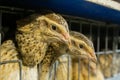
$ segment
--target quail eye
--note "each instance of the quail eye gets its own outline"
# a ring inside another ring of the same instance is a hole
[[[56,26],[52,25],[52,29],[55,30],[56,30]]]
[[[79,48],[83,48],[83,45],[81,44],[79,44]]]

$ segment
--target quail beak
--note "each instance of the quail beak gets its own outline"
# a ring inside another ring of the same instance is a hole
[[[71,41],[70,36],[68,33],[64,33],[63,36],[64,36],[63,40],[68,47],[69,49],[71,45]]]

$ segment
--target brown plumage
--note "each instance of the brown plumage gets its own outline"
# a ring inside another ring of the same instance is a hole
[[[68,30],[65,29],[62,24],[64,24],[66,27],[67,25],[65,21],[61,16],[54,13],[50,13],[50,14],[43,15],[35,14],[28,17],[24,19],[17,21],[17,27],[16,36],[17,48],[15,47],[13,42],[9,40],[2,44],[0,48],[0,54],[2,54],[2,55],[0,59],[2,61],[18,59],[16,60],[22,60],[23,63],[22,68],[22,80],[37,80],[38,76],[37,71],[37,64],[40,63],[44,56],[49,45],[53,42],[60,41],[60,43],[62,43],[66,45],[69,45],[70,42]],[[6,63],[8,64],[0,65],[0,80],[19,80],[19,65],[16,63],[11,63],[13,64]],[[10,44],[7,43],[11,42],[10,43]],[[5,49],[4,47],[5,44]]]
[[[49,75],[49,71],[50,71],[52,65],[55,61],[56,60],[62,55],[67,54],[67,53],[75,57],[80,57],[89,58],[95,62],[96,62],[96,57],[94,53],[95,53],[94,50],[92,42],[87,38],[83,35],[79,33],[71,31],[70,34],[71,32],[71,39],[72,43],[70,47],[71,48],[69,48],[63,44],[58,43],[60,42],[56,43],[52,43],[49,47],[47,51],[46,55],[41,64],[40,77],[42,80],[48,80]],[[81,44],[83,47],[80,47]]]
[[[3,42],[1,46],[0,47],[0,56],[1,54],[0,58],[1,62],[10,61],[16,60],[20,60],[19,54],[15,46],[15,45],[12,40],[8,40],[4,42]],[[18,63],[8,63],[4,64],[1,64],[0,67],[0,80],[19,80],[20,79],[19,74],[19,70],[20,68]],[[37,67],[36,66],[32,68],[27,67],[23,65],[22,66],[22,80],[37,80]]]
[[[78,80],[79,77],[80,79],[81,80],[89,80],[87,79],[92,80],[104,80],[104,77],[101,71],[96,65],[96,64],[91,61],[88,60],[90,59],[80,59],[80,63],[78,63],[79,61],[74,58],[72,61],[72,72],[73,76],[72,80]],[[80,67],[80,71],[78,70],[78,66],[80,66],[79,69]],[[89,64],[89,68],[88,66]]]
[[[60,55],[55,54],[56,49],[57,50],[62,51],[64,51],[63,48],[61,50],[60,47],[65,47],[66,50],[69,46],[63,43],[60,42],[62,41],[58,41],[56,42],[51,43],[47,49],[46,54],[41,63],[40,62],[41,68],[41,69],[39,73],[40,73],[40,80],[47,80],[49,76],[49,72],[51,67],[54,62]],[[66,28],[67,32],[69,33],[68,25],[66,21],[61,17],[57,17],[56,15],[56,18],[54,18],[55,23],[56,21],[60,24],[65,28]]]
[[[29,16],[29,18],[25,18],[24,20],[17,22],[19,23],[18,28],[18,30],[16,34],[16,38],[18,45],[19,50],[21,53],[22,59],[24,64],[29,66],[33,66],[39,63],[40,63],[40,62],[43,58],[45,54],[47,47],[51,42],[60,41],[64,43],[68,43],[66,42],[69,41],[69,34],[67,30],[66,32],[66,29],[60,24],[64,24],[64,26],[67,26],[66,22],[63,23],[63,19],[65,21],[60,15],[53,14],[50,14],[46,15],[42,15],[44,16],[36,15]],[[25,24],[24,22],[25,20]],[[26,24],[27,23],[29,24]],[[33,54],[34,53],[36,54]]]
[[[75,50],[77,49],[73,49],[77,47],[80,53],[78,54],[72,53],[70,54],[77,56],[75,57],[81,57],[88,58],[95,62],[97,61],[97,59],[95,53],[93,44],[91,40],[90,40],[84,35],[78,32],[72,31],[71,30],[70,35],[73,35],[71,36],[72,44],[76,46],[76,47],[71,48],[74,50]],[[75,52],[77,51],[73,51],[71,52]],[[79,55],[80,55],[81,56],[79,56]]]
[[[114,62],[114,65],[112,64],[113,62],[112,63],[113,60],[113,54],[109,53],[111,54],[99,54],[98,57],[98,64],[99,62],[98,66],[103,74],[105,78],[110,78],[113,74],[113,72],[111,71],[114,67],[115,66],[117,68]],[[112,71],[117,71],[115,69]],[[116,59],[116,61],[117,61],[117,60]]]
[[[79,77],[80,79],[81,80],[88,80],[89,77],[89,80],[96,80],[96,79],[100,80],[104,80],[104,77],[99,68],[98,70],[96,64],[94,61],[95,59],[96,61],[96,55],[94,54],[95,52],[94,53],[94,48],[93,44],[88,38],[83,35],[82,37],[81,35],[83,34],[81,34],[77,32],[72,32],[71,34],[76,38],[80,40],[83,40],[86,44],[86,48],[84,45],[83,50],[84,48],[85,52],[80,49],[81,53],[85,53],[84,54],[82,54],[86,56],[87,54],[86,60],[82,55],[81,57],[77,58],[76,57],[72,57],[72,72],[73,70],[72,75],[73,75],[72,80],[78,80]],[[89,67],[90,72],[88,72],[88,64],[90,68]],[[78,70],[78,66],[80,66],[80,71]],[[79,58],[80,58],[80,64],[77,62],[79,62]],[[93,60],[92,59],[93,56]]]
[[[95,73],[96,69],[96,64],[95,62],[96,58],[93,45],[91,41],[86,37],[82,34],[77,32],[71,32],[70,36],[71,34],[73,38],[71,39],[72,43],[73,44],[77,46],[77,47],[80,51],[81,56],[80,57],[77,53],[77,55],[74,53],[70,53],[81,58],[80,63],[80,65],[78,62],[79,59],[78,58],[73,56],[72,59],[72,64],[70,60],[70,62],[72,65],[71,67],[70,65],[69,74],[70,75],[72,75],[72,77],[67,75],[68,73],[68,71],[66,71],[68,67],[67,65],[68,63],[67,59],[66,61],[62,60],[66,57],[63,58],[60,58],[60,64],[58,65],[57,74],[57,80],[62,80],[60,79],[64,80],[68,80],[67,79],[68,76],[70,80],[78,80],[78,72],[79,72],[80,80],[88,80],[88,65],[90,60],[90,73],[93,73],[91,74],[90,75],[90,80],[94,80],[98,79],[100,80],[104,80],[104,78],[100,70],[98,68],[96,73]],[[84,43],[84,47],[80,48],[82,47],[78,48],[79,46],[79,45],[83,44],[82,40],[83,41],[86,43]],[[79,70],[81,71],[78,71],[78,65],[81,67],[79,68],[83,68]],[[92,49],[93,53],[94,54],[91,54],[90,50]],[[97,75],[98,75],[96,79],[96,77],[95,74]],[[73,50],[75,53],[74,49],[73,47]],[[64,76],[66,77],[63,77]]]

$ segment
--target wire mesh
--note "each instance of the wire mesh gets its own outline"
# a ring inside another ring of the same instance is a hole
[[[0,62],[0,65],[12,63],[18,63],[19,65],[19,77],[20,75],[19,80],[22,80],[22,61],[20,60],[12,60],[10,61],[4,61]]]
[[[102,23],[98,21],[93,21],[77,17],[73,17],[72,15],[72,17],[67,15],[67,16],[65,15],[64,17],[66,18],[69,24],[70,29],[69,27],[69,29],[80,32],[84,34],[90,38],[88,39],[91,39],[93,41],[96,53],[97,58],[99,59],[99,57],[100,55],[104,54],[104,57],[105,61],[103,66],[102,67],[104,68],[103,72],[104,76],[106,73],[106,69],[105,71],[106,66],[104,66],[108,63],[107,59],[108,61],[108,55],[112,54],[112,62],[110,63],[111,65],[109,66],[113,66],[110,68],[111,73],[110,71],[111,77],[114,75],[113,70],[114,70],[113,67],[114,66],[117,64],[115,64],[116,58],[116,56],[114,55],[118,54],[119,56],[119,52],[120,50],[118,46],[119,46],[119,38],[118,40],[119,35],[118,34],[120,33],[118,33],[120,29],[119,26],[119,25],[108,24],[106,23]],[[99,61],[98,59],[98,62],[97,64],[100,64]],[[106,75],[105,78],[107,78]],[[77,79],[79,80],[81,78]],[[88,71],[89,73],[89,68]],[[79,66],[80,68],[80,65]]]
[[[118,25],[109,24],[102,22],[92,20],[76,17],[65,15],[63,15],[66,19],[69,25],[69,29],[72,30],[80,32],[86,35],[87,36],[93,41],[96,53],[96,55],[98,58],[100,54],[104,54],[105,55],[109,54],[113,54],[113,57],[111,72],[112,76],[114,74],[113,71],[113,67],[115,59],[116,61],[116,56],[114,56],[115,55],[120,52],[119,35],[120,37],[119,31],[120,33],[120,29]],[[22,80],[22,62],[18,60],[19,61],[12,61],[0,62],[0,65],[4,64],[13,63],[19,63],[19,67],[20,71],[19,76],[20,76],[20,80]],[[70,67],[71,65],[70,60],[70,56],[67,56],[67,61],[68,59],[67,64],[67,79],[65,80],[69,80],[71,79],[70,76],[71,76],[70,73]],[[78,80],[82,80],[80,78],[81,67],[80,65],[82,61],[80,57],[78,60]],[[58,80],[56,78],[56,73],[57,69],[56,69],[57,67],[55,63],[54,70],[54,80]],[[91,80],[89,79],[90,75],[90,65],[88,64],[88,80]],[[105,57],[105,61],[108,61],[107,60],[107,56],[103,56]],[[0,27],[2,26],[1,23],[1,16],[0,19]],[[2,38],[1,37],[1,32],[0,35],[0,42]],[[88,59],[89,62],[88,63],[90,63],[90,60]],[[107,62],[103,63],[105,64]],[[102,73],[105,74],[105,72]],[[97,75],[96,76],[97,78]]]
[[[19,77],[20,75],[19,80],[22,80],[22,61],[20,60],[16,60],[6,61],[2,61],[1,63],[1,53],[0,55],[0,66],[4,64],[5,66],[5,64],[14,63],[18,63],[19,65]],[[0,46],[1,44],[1,43],[4,33],[2,30],[3,26],[2,28],[2,13],[0,11]]]

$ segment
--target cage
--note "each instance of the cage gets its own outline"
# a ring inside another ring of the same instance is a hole
[[[84,65],[82,66],[87,66],[86,71],[87,69],[88,75],[86,76],[87,78],[82,79],[80,74],[82,74],[79,72],[84,72],[82,73],[86,72],[81,69],[83,69],[81,65],[82,61],[82,59],[79,59],[77,63],[75,63],[73,59],[72,63],[73,61],[73,67],[74,67],[73,69],[75,73],[73,73],[71,74],[78,78],[73,78],[73,80],[102,80],[106,79],[104,80],[119,80],[119,78],[118,76],[114,78],[118,73],[119,75],[119,68],[120,66],[118,64],[120,63],[119,60],[118,56],[120,55],[119,52],[119,38],[118,40],[119,32],[119,26],[117,25],[107,23],[103,22],[96,21],[82,18],[73,16],[64,15],[64,16],[68,22],[70,27],[69,26],[70,30],[72,30],[77,31],[82,33],[88,37],[93,41],[95,49],[96,55],[98,60],[97,67],[98,70],[96,72],[100,70],[101,73],[100,74],[98,73],[93,79],[91,72],[89,68],[90,63],[90,61],[88,65]],[[68,67],[69,68],[68,74],[70,70],[70,67]],[[104,79],[102,78],[100,77],[104,77]],[[69,62],[68,66],[70,64]],[[103,76],[101,74],[102,72]]]
[[[87,36],[93,41],[98,61],[97,66],[100,71],[101,77],[103,77],[107,80],[108,80],[120,73],[120,58],[119,60],[120,52],[120,42],[119,38],[120,34],[120,29],[119,25],[103,22],[93,20],[79,17],[74,16],[64,15],[62,13],[62,15],[67,21],[69,25],[69,29],[75,31],[80,32]],[[89,63],[88,61],[89,64],[83,64],[81,67],[81,63],[83,59],[81,58],[78,59],[77,62],[74,62],[69,55],[65,55],[60,58],[61,62],[56,62],[53,66],[53,68],[50,73],[50,79],[57,80],[79,80],[96,80],[100,79],[99,76],[100,75],[94,75],[92,79],[91,77],[90,64],[90,60],[88,59]],[[5,40],[14,36],[14,32],[16,29],[16,20],[17,20],[27,15],[34,13],[36,11],[30,10],[26,10],[17,8],[1,7],[0,10],[0,43],[1,43]],[[18,60],[19,61],[12,61],[0,62],[0,65],[11,63],[19,63],[19,67],[20,71],[19,73],[20,79],[18,80],[22,80],[22,62]],[[61,70],[63,65],[64,67],[63,71]],[[86,67],[85,72],[84,70],[84,66]],[[114,80],[119,80],[119,78],[118,78]],[[75,72],[72,72],[72,68],[73,70]],[[60,68],[60,72],[59,70]],[[59,78],[61,79],[58,79]]]

